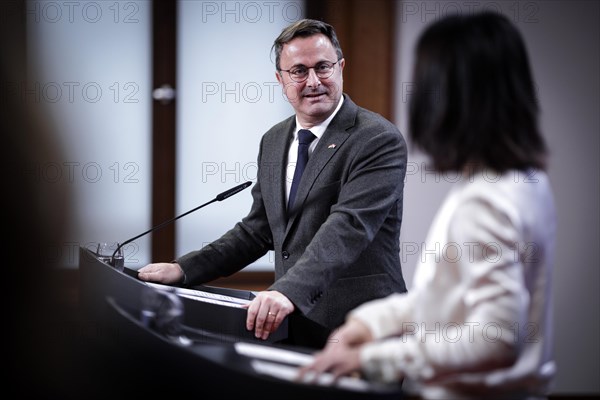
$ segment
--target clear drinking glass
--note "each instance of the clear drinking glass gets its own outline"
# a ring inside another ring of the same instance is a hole
[[[98,244],[96,253],[99,260],[111,266],[120,271],[123,271],[124,265],[124,258],[122,250],[117,243],[100,242]],[[113,255],[118,247],[119,249],[115,255],[113,260]]]

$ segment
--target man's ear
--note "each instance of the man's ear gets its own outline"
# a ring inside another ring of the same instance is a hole
[[[278,81],[281,86],[283,86],[284,85],[282,79],[281,73],[279,71],[275,71],[277,81]]]

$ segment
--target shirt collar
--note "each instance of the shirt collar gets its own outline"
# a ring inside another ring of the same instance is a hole
[[[325,131],[332,120],[338,112],[342,105],[344,100],[344,96],[342,95],[334,112],[325,120],[321,123],[310,128],[310,130],[316,137],[318,140],[322,136]],[[298,136],[298,131],[301,129],[305,129],[300,124],[296,115],[296,127],[294,131],[294,135],[293,140],[297,140]]]

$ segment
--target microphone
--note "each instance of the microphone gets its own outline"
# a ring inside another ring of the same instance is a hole
[[[120,249],[124,246],[145,235],[151,232],[159,229],[171,223],[180,218],[189,214],[214,202],[218,201],[222,201],[240,192],[250,186],[252,184],[251,180],[227,190],[219,194],[213,199],[203,204],[180,215],[166,221],[158,225],[153,227],[146,231],[134,237],[127,240],[118,246],[111,257],[110,264],[111,266],[115,267],[115,256],[119,253]]]

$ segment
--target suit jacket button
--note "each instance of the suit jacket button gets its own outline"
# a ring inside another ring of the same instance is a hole
[[[285,251],[283,251],[282,254],[283,259],[287,259],[286,260],[288,259],[290,255],[289,252]]]

